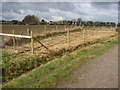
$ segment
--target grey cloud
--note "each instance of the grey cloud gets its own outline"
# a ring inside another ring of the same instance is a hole
[[[45,3],[31,2],[30,4],[29,2],[4,2],[2,3],[2,7],[3,9],[2,10],[3,13],[4,11],[10,11],[12,9],[12,10],[19,10],[19,9],[24,9],[25,10],[31,9],[32,10],[48,11],[47,7],[48,5],[46,5]],[[45,8],[44,6],[46,6]],[[43,7],[44,7],[44,8]]]
[[[117,9],[118,7],[118,3],[116,2],[98,2],[100,3],[96,2],[91,2],[91,5],[96,8],[101,9]]]
[[[75,8],[74,4],[69,2],[60,2],[56,3],[56,8],[64,11],[73,11]]]
[[[117,3],[112,3],[92,2],[83,3],[79,2],[3,2],[2,7],[2,11],[3,19],[11,20],[12,19],[17,19],[22,20],[24,17],[25,16],[29,14],[34,14],[38,16],[41,20],[43,18],[49,20],[55,20],[67,19],[71,20],[72,19],[76,19],[80,17],[84,20],[102,21],[115,21],[116,23],[117,15]]]

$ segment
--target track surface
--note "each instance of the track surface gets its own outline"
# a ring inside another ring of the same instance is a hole
[[[118,86],[118,46],[115,47],[107,51],[106,52],[104,55],[96,57],[96,58],[89,60],[89,62],[85,64],[85,65],[73,72],[73,75],[71,75],[71,78],[65,82],[58,83],[57,89],[58,88],[117,88]]]

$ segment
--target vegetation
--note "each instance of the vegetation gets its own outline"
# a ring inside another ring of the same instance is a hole
[[[22,21],[23,23],[31,25],[38,25],[39,23],[39,18],[37,16],[33,15],[29,15],[25,16],[25,17]]]
[[[41,65],[42,64],[46,63],[46,61],[39,58],[40,57],[33,56],[29,57],[31,56],[20,54],[11,54],[4,52],[3,51],[2,58],[2,64],[3,68],[2,66],[3,72],[3,82],[8,81],[22,74],[23,73],[24,73],[32,69]]]
[[[21,75],[21,74],[26,72],[32,70],[32,69],[37,67],[40,66],[40,65],[48,62],[47,60],[52,58],[52,56],[43,57],[35,56],[30,56],[26,54],[27,55],[23,54],[11,54],[4,51],[3,50],[2,58],[3,64],[2,62],[3,68],[3,82],[5,82],[13,79],[14,78],[15,78]],[[79,29],[77,29],[73,32],[78,32],[82,31]],[[45,36],[47,37],[51,37],[51,35],[49,34],[47,35]]]
[[[81,49],[83,50],[79,50],[73,53],[62,56],[64,57],[58,58],[56,60],[52,61],[49,63],[37,68],[30,72],[29,72],[22,76],[10,82],[4,84],[3,87],[4,88],[17,88],[15,87],[20,88],[43,88],[54,87],[57,83],[58,81],[62,80],[69,75],[72,71],[73,70],[77,67],[83,65],[87,60],[96,56],[102,55],[106,49],[110,48],[118,43],[118,42],[117,38],[112,38],[112,39],[102,42],[99,43],[91,46],[87,48]]]
[[[21,25],[25,24],[34,25],[40,25],[38,24],[43,25],[48,25],[46,24],[53,25],[77,25],[80,26],[78,25],[85,26],[104,26],[113,27],[117,26],[115,25],[120,26],[120,23],[116,24],[115,22],[101,22],[97,21],[99,22],[87,21],[82,21],[82,19],[81,18],[69,20],[54,21],[45,21],[44,19],[40,20],[39,19],[37,16],[33,15],[29,15],[25,16],[23,20],[21,21],[23,22],[16,20],[8,21],[4,20],[0,20],[0,23],[3,24],[16,24]]]
[[[89,41],[83,44],[82,45],[78,44],[75,46],[69,47],[71,48],[65,49],[64,47],[59,49],[57,52],[57,49],[55,53],[48,53],[46,50],[45,52],[49,54],[44,55],[42,54],[37,54],[39,53],[43,51],[44,51],[44,49],[42,50],[37,50],[36,48],[36,52],[37,52],[35,56],[26,55],[25,52],[23,51],[25,53],[20,54],[20,53],[13,54],[9,54],[5,52],[3,52],[2,61],[3,59],[3,67],[2,67],[4,72],[3,74],[4,78],[3,76],[3,82],[5,82],[13,79],[19,76],[24,73],[26,73],[26,72],[38,67],[39,66],[46,63],[51,60],[52,60],[56,57],[60,56],[67,52],[71,52],[79,48],[80,46],[80,48],[83,47],[84,44],[86,46],[97,42],[101,42],[99,41],[102,40],[102,36],[101,39],[97,40],[98,39],[91,41]],[[76,33],[71,36],[75,36],[73,35],[78,34],[78,38],[82,37],[82,34],[80,37],[79,34],[80,36],[79,32],[82,33],[81,30],[82,29],[77,29],[73,31],[78,33]],[[46,38],[51,37],[52,34],[46,34]],[[20,43],[24,42],[24,40],[20,40]],[[53,44],[53,45],[54,45],[58,46],[55,44],[54,43],[56,43],[56,41],[54,41]],[[64,34],[64,32],[59,34],[55,34],[57,35]],[[21,51],[22,49],[22,45],[20,49]],[[75,38],[77,38],[76,35]],[[61,38],[58,39],[61,40]],[[62,37],[64,37],[63,35]],[[27,42],[26,40],[25,42]],[[81,43],[83,43],[82,41]],[[8,52],[10,52],[9,50]],[[31,53],[30,51],[29,53]],[[59,43],[58,44],[59,46]],[[17,46],[16,47],[17,49]]]

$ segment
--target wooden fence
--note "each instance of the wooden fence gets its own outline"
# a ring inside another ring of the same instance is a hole
[[[36,41],[42,46],[46,49],[50,51],[49,48],[44,45],[41,41],[36,38],[36,35],[33,34],[33,31],[30,31],[28,27],[27,30],[27,35],[22,35],[22,31],[20,34],[21,35],[15,35],[14,31],[13,29],[13,34],[0,33],[0,35],[4,36],[8,36],[12,37],[13,43],[13,47],[17,46],[16,45],[16,42],[15,37],[24,38],[31,39],[31,53],[34,54],[34,39]],[[81,28],[81,29],[83,32],[83,40],[85,44],[86,38],[86,36],[85,29],[81,27],[77,27],[73,28],[71,25],[71,28],[66,28],[66,27],[65,25],[64,32],[66,32],[66,41],[69,47],[70,39],[70,33],[72,30]],[[93,36],[95,32],[95,30],[91,30],[93,31]],[[103,32],[107,32],[109,31],[105,31],[99,30]],[[46,26],[43,28],[45,28],[45,32],[46,30]],[[57,27],[56,28],[57,30]],[[48,32],[46,32],[46,33],[47,33]],[[102,34],[102,33],[101,32],[101,34]]]
[[[31,36],[18,35],[12,34],[0,33],[0,35],[4,36],[8,36],[13,37],[13,45],[15,48],[15,42],[16,44],[15,39],[15,37],[24,38],[31,39],[31,53],[34,54],[34,40],[35,40],[45,48],[48,50],[49,50],[47,47],[36,38],[33,36],[33,32],[31,30]]]

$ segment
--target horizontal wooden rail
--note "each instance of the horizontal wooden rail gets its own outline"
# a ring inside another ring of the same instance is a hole
[[[5,36],[10,36],[15,37],[28,38],[33,38],[30,36],[18,35],[10,34],[0,33],[0,35]]]

